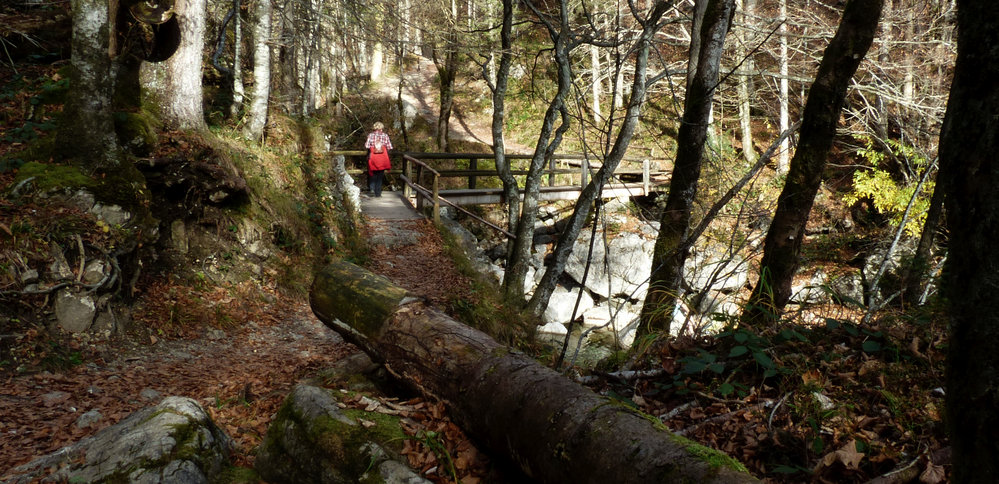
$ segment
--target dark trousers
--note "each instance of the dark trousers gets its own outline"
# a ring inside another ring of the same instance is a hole
[[[370,172],[368,183],[370,192],[376,197],[381,197],[382,188],[384,177],[384,170],[376,170]]]

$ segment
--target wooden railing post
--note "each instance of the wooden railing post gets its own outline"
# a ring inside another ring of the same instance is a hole
[[[588,158],[584,157],[581,161],[581,180],[580,185],[581,189],[585,188],[588,182],[589,167],[588,164]]]
[[[435,224],[440,224],[440,210],[439,187],[439,177],[435,172],[433,179],[433,219]]]
[[[554,157],[549,159],[549,167],[548,167],[550,171],[548,177],[548,186],[555,186],[555,174],[554,172],[556,168],[556,161]]]
[[[469,176],[469,180],[468,185],[470,189],[476,189],[476,181],[477,177],[474,174]],[[477,170],[477,160],[479,159],[473,157],[469,159],[469,170]]]
[[[417,166],[416,184],[422,186],[423,164]],[[422,211],[424,204],[424,198],[421,193],[417,193],[416,197],[417,201],[417,209]]]
[[[647,158],[642,161],[642,176],[644,195],[648,195],[650,191],[650,162]]]
[[[404,155],[403,160],[403,173],[406,180],[413,181],[412,174],[412,165]],[[408,183],[404,183],[403,188],[403,193],[405,198],[408,199],[412,193],[412,189]]]

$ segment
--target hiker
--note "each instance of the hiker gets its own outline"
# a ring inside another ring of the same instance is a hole
[[[375,122],[372,127],[373,131],[369,134],[365,143],[365,147],[368,151],[368,179],[369,189],[372,195],[376,197],[381,197],[381,194],[385,171],[391,168],[390,160],[388,151],[393,148],[389,136],[383,132],[384,126],[382,122]]]

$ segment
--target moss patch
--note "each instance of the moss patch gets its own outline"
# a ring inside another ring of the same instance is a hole
[[[697,443],[684,437],[668,431],[668,437],[674,442],[682,446],[691,454],[701,459],[707,463],[713,468],[727,467],[733,470],[744,473],[749,473],[748,469],[738,461],[724,453]]]
[[[15,178],[14,186],[32,177],[31,183],[40,191],[44,192],[57,189],[68,189],[90,187],[96,186],[97,182],[84,174],[75,166],[48,164],[36,162],[29,162],[21,166]]]

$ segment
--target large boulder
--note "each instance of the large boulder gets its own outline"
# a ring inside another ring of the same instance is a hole
[[[158,405],[140,410],[118,423],[74,444],[14,469],[3,481],[10,484],[37,482],[109,482],[193,484],[215,482],[229,465],[230,439],[210,418],[201,406],[192,399],[181,397],[167,397]]]
[[[384,465],[401,451],[404,440],[408,438],[401,430],[397,417],[374,412],[341,408],[331,391],[308,385],[299,385],[294,388],[273,420],[257,453],[255,469],[263,480],[274,483],[321,483],[394,482],[423,483],[428,482],[410,470],[408,474],[396,464]],[[388,481],[382,472],[393,472],[393,481]],[[379,478],[374,477],[373,472],[379,473]]]
[[[648,280],[651,272],[654,241],[646,239],[635,233],[623,233],[609,240],[606,251],[601,239],[594,243],[585,285],[591,292],[605,298],[617,295],[621,295],[630,299],[644,300],[648,287]],[[590,239],[589,232],[584,232],[578,239],[566,264],[565,272],[577,282],[582,281],[586,265]]]
[[[544,323],[567,323],[572,320],[574,307],[576,309],[575,316],[580,317],[583,313],[594,305],[594,301],[587,291],[579,287],[570,290],[560,285],[555,287],[543,316]],[[575,305],[578,297],[579,303],[578,307]]]

